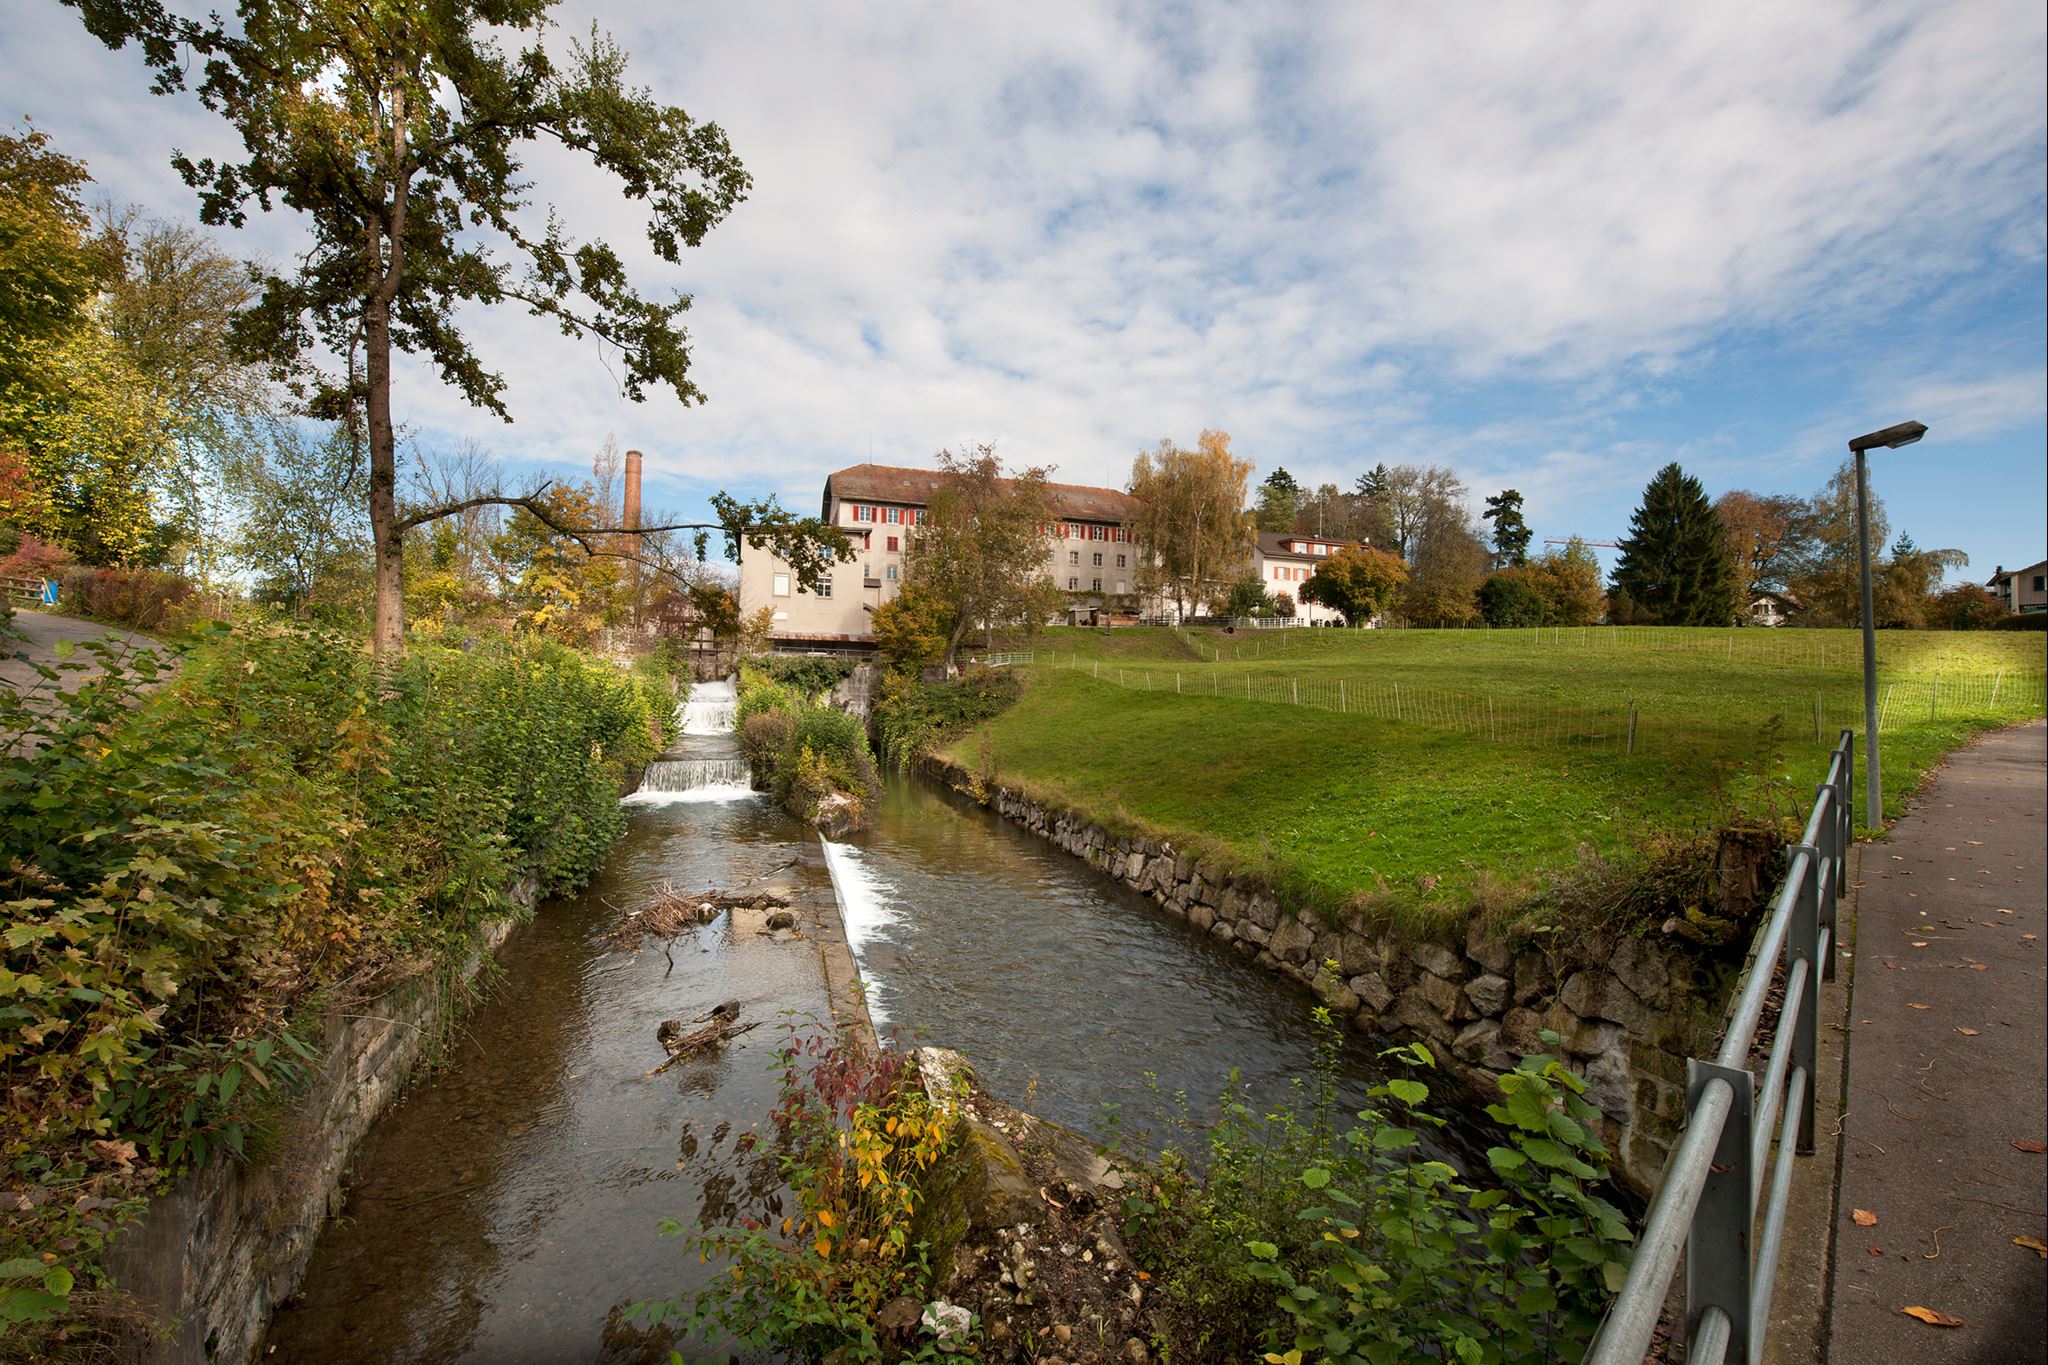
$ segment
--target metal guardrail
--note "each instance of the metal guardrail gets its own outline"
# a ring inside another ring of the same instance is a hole
[[[1818,981],[1832,979],[1837,908],[1854,828],[1854,732],[1843,730],[1799,843],[1787,847],[1787,866],[1714,1062],[1689,1061],[1686,1127],[1649,1209],[1629,1274],[1585,1360],[1586,1365],[1639,1365],[1651,1344],[1682,1250],[1686,1267],[1684,1335],[1688,1365],[1754,1365],[1761,1360],[1796,1155],[1814,1151]],[[1786,968],[1777,1023],[1760,1086],[1749,1060],[1779,960]],[[1768,1198],[1762,1176],[1769,1160]]]

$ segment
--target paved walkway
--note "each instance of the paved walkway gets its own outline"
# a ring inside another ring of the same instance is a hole
[[[28,697],[31,709],[40,709],[53,690],[77,688],[79,683],[101,671],[92,652],[81,650],[61,662],[55,651],[58,641],[81,642],[105,637],[119,641],[134,649],[152,649],[164,655],[163,643],[150,637],[87,620],[27,610],[17,610],[9,626],[25,638],[20,641],[0,636],[0,685]],[[75,671],[64,672],[57,683],[44,679],[32,665],[54,667],[62,662],[81,666]],[[0,733],[0,751],[13,752],[30,741],[19,733]]]
[[[1847,1084],[1834,1229],[1827,1360],[1833,1365],[1902,1361],[1917,1365],[1990,1365],[2048,1360],[2048,1258],[2014,1239],[2048,1240],[2048,1038],[2048,725],[2038,723],[1992,734],[1956,755],[1886,841],[1862,848],[1853,985],[1848,1012]],[[1908,1307],[1929,1310],[1961,1325],[1931,1325],[1906,1314]]]

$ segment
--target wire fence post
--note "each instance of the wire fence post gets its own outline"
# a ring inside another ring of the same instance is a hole
[[[1392,684],[1393,696],[1394,719],[1398,722],[1402,719],[1400,692],[1398,683]]]
[[[1817,744],[1824,743],[1822,711],[1822,694],[1818,689],[1815,694],[1814,713],[1814,726],[1815,740]]]
[[[1752,1160],[1754,1081],[1749,1071],[1694,1059],[1688,1062],[1688,1123],[1700,1111],[1705,1094],[1717,1083],[1731,1087],[1733,1096],[1693,1218],[1686,1250],[1685,1338],[1689,1343],[1698,1337],[1702,1319],[1714,1311],[1726,1317],[1730,1331],[1725,1361],[1732,1365],[1756,1365],[1755,1335],[1751,1318],[1753,1198],[1757,1179]]]
[[[2003,669],[2000,668],[1994,682],[1994,686],[1989,703],[1990,708],[1995,709],[2000,686],[2002,682]]]
[[[1888,716],[1889,705],[1895,684],[1887,684],[1885,693],[1879,714],[1878,723],[1878,729],[1881,733],[1885,727]]]
[[[1628,704],[1626,727],[1626,753],[1631,755],[1635,752],[1637,729],[1637,704],[1632,697]]]
[[[1340,706],[1340,714],[1348,712],[1348,704],[1345,681],[1339,678],[1338,683],[1338,691]]]
[[[1299,679],[1296,677],[1290,680],[1291,685],[1292,702],[1298,706],[1300,702],[1299,687]]]
[[[1180,672],[1176,671],[1175,675],[1176,683],[1176,692],[1178,696],[1182,691],[1182,677]]]
[[[1489,742],[1497,742],[1498,736],[1495,715],[1494,700],[1490,693],[1487,699],[1487,714],[1489,738]]]

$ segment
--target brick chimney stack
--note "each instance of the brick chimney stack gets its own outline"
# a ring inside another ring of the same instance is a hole
[[[643,551],[643,540],[638,534],[629,534],[641,525],[641,491],[643,454],[638,450],[627,450],[625,460],[622,524],[630,532],[626,539],[627,552],[636,557],[625,565],[627,580],[631,590],[633,618],[638,623],[641,601],[641,566],[636,559]]]

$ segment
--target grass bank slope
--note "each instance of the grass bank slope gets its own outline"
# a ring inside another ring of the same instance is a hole
[[[1620,860],[1741,821],[1788,822],[1803,815],[1840,727],[1860,728],[1860,653],[1853,631],[1271,632],[1252,639],[1206,631],[1056,631],[1039,643],[1031,688],[1012,711],[949,746],[948,757],[1100,819],[1178,837],[1271,881],[1300,903],[1330,909],[1365,902],[1400,919],[1462,918],[1476,898],[1519,900],[1579,865],[1583,848]],[[1881,654],[1888,811],[1946,753],[1982,729],[2042,713],[2040,642],[2006,635],[1887,635]]]

